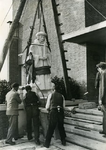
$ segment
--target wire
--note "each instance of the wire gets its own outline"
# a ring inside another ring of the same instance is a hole
[[[106,19],[106,17],[98,10],[89,2],[88,1],[88,0],[85,1],[97,12],[105,19]]]
[[[14,2],[15,1],[13,1],[5,17],[4,18],[2,24],[1,22],[1,26],[2,26],[7,16],[11,9]]]

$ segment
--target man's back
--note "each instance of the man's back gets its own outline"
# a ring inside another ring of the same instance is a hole
[[[18,115],[18,104],[22,103],[21,102],[20,98],[18,93],[17,93],[13,90],[12,90],[8,92],[6,96],[7,109],[6,114],[9,115]]]

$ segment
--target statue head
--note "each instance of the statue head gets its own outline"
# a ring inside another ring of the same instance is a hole
[[[46,34],[47,33],[40,31],[42,32],[38,32],[36,35],[37,39],[39,42],[39,43],[43,44],[45,42]]]

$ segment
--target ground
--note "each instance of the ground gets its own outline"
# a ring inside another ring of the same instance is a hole
[[[16,145],[12,146],[8,144],[5,144],[5,140],[1,140],[0,143],[0,150],[47,150],[45,149],[50,150],[63,150],[57,146],[54,145],[55,142],[54,141],[53,139],[49,148],[45,148],[43,145],[43,139],[40,139],[41,143],[41,145],[39,146],[35,144],[34,140],[28,141],[26,136],[23,137],[23,138],[16,141]],[[57,142],[56,143],[60,143],[61,145],[60,140],[56,140]]]

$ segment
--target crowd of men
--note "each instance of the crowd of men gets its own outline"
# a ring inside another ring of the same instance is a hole
[[[49,94],[47,99],[46,106],[45,106],[48,111],[49,115],[49,123],[47,132],[44,144],[44,147],[49,148],[52,136],[57,125],[60,135],[61,142],[65,147],[66,143],[66,135],[64,127],[64,115],[65,101],[64,96],[60,93],[58,85],[54,84],[52,84],[53,86],[53,91]],[[40,121],[39,118],[39,101],[40,99],[36,92],[33,92],[31,87],[32,86],[28,85],[25,87],[26,93],[25,97],[23,101],[26,113],[26,117],[27,123],[26,128],[27,136],[28,140],[29,140],[33,139],[32,132],[32,124],[33,122],[34,136],[35,144],[40,145],[39,134]],[[20,138],[18,131],[18,106],[22,101],[17,91],[18,91],[19,85],[18,83],[13,83],[11,87],[12,87],[11,91],[8,92],[6,96],[6,104],[7,108],[6,110],[6,114],[8,117],[9,124],[7,136],[6,140],[6,144],[15,145],[15,142],[12,140],[15,139],[16,140]],[[95,84],[95,88],[98,88],[99,93],[98,100],[99,106],[98,104],[98,109],[102,111],[103,113],[103,130],[99,132],[101,133],[99,134],[103,134],[104,137],[106,137],[106,63],[104,62],[100,62],[100,63],[96,65],[98,71],[96,77]]]
[[[64,114],[65,100],[62,94],[60,94],[58,90],[59,88],[54,83],[53,86],[54,90],[53,91],[48,97],[46,105],[46,109],[48,110],[49,114],[49,126],[47,132],[46,138],[44,143],[44,147],[49,148],[51,140],[52,137],[56,126],[58,125],[58,127],[61,139],[62,145],[66,146],[66,139],[65,141],[66,136],[64,128]],[[39,118],[39,96],[34,92],[32,90],[31,86],[27,85],[25,88],[26,92],[25,99],[24,97],[23,103],[25,108],[27,124],[26,127],[27,136],[28,140],[32,140],[33,139],[32,132],[32,125],[33,123],[34,136],[35,144],[40,145],[39,134],[40,121]],[[14,139],[16,140],[20,138],[18,131],[18,114],[19,116],[18,110],[18,106],[22,101],[17,91],[18,91],[19,85],[18,83],[13,83],[11,87],[12,87],[11,91],[8,92],[6,96],[6,106],[7,104],[6,114],[8,117],[9,124],[7,136],[5,143],[8,144],[13,145],[17,144],[12,140]]]

